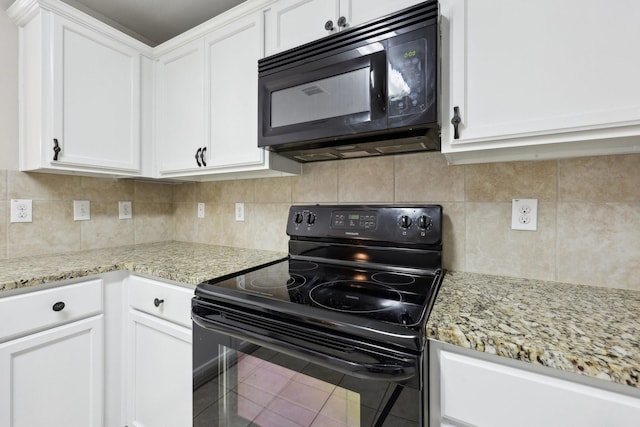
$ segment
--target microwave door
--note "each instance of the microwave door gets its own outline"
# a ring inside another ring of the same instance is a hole
[[[380,50],[372,53],[364,54],[357,49],[292,68],[285,73],[279,73],[278,78],[270,81],[266,76],[261,85],[261,127],[262,137],[259,145],[264,146],[282,144],[301,141],[322,141],[337,136],[373,131],[386,128],[386,54],[381,43]]]

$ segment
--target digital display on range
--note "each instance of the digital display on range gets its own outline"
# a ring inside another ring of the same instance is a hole
[[[338,211],[333,213],[332,218],[332,228],[343,229],[376,229],[376,213],[368,211],[364,212],[358,212]]]

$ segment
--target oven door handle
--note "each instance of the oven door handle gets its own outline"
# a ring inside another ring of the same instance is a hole
[[[368,363],[340,358],[328,353],[320,352],[314,349],[298,345],[281,338],[258,333],[236,326],[213,321],[192,312],[192,319],[195,325],[210,330],[271,349],[277,351],[289,354],[348,375],[369,380],[406,382],[416,377],[416,368],[419,362],[419,356],[403,355],[405,357],[389,357],[389,360],[378,363]]]

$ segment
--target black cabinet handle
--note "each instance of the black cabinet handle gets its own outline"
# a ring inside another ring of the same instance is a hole
[[[334,24],[332,20],[327,20],[324,27],[326,31],[334,31],[335,29]]]
[[[199,148],[196,153],[195,157],[197,165],[200,167],[202,166],[200,162],[200,156],[202,149],[203,148]]]
[[[53,160],[56,161],[58,160],[58,156],[61,150],[57,139],[55,137],[53,140],[54,147],[53,148],[54,153]]]
[[[207,148],[205,147],[203,147],[201,151],[200,159],[203,166],[204,167],[206,167],[207,166],[205,158]]]
[[[159,307],[163,302],[164,304],[164,300],[162,299],[155,298],[154,301],[154,303],[155,307]]]
[[[342,28],[345,28],[347,25],[347,21],[346,17],[342,16],[338,19],[337,24],[338,26]]]
[[[57,312],[62,311],[65,307],[65,303],[61,301],[57,302],[52,306],[53,311]]]
[[[451,123],[454,127],[454,139],[459,139],[459,124],[461,123],[461,119],[458,106],[454,106],[454,114],[452,120],[451,118]]]

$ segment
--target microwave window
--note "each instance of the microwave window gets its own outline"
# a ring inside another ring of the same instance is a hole
[[[365,67],[349,72],[276,91],[271,93],[271,127],[274,128],[298,124],[308,123],[308,122],[370,111],[371,107],[370,92],[370,67]]]

